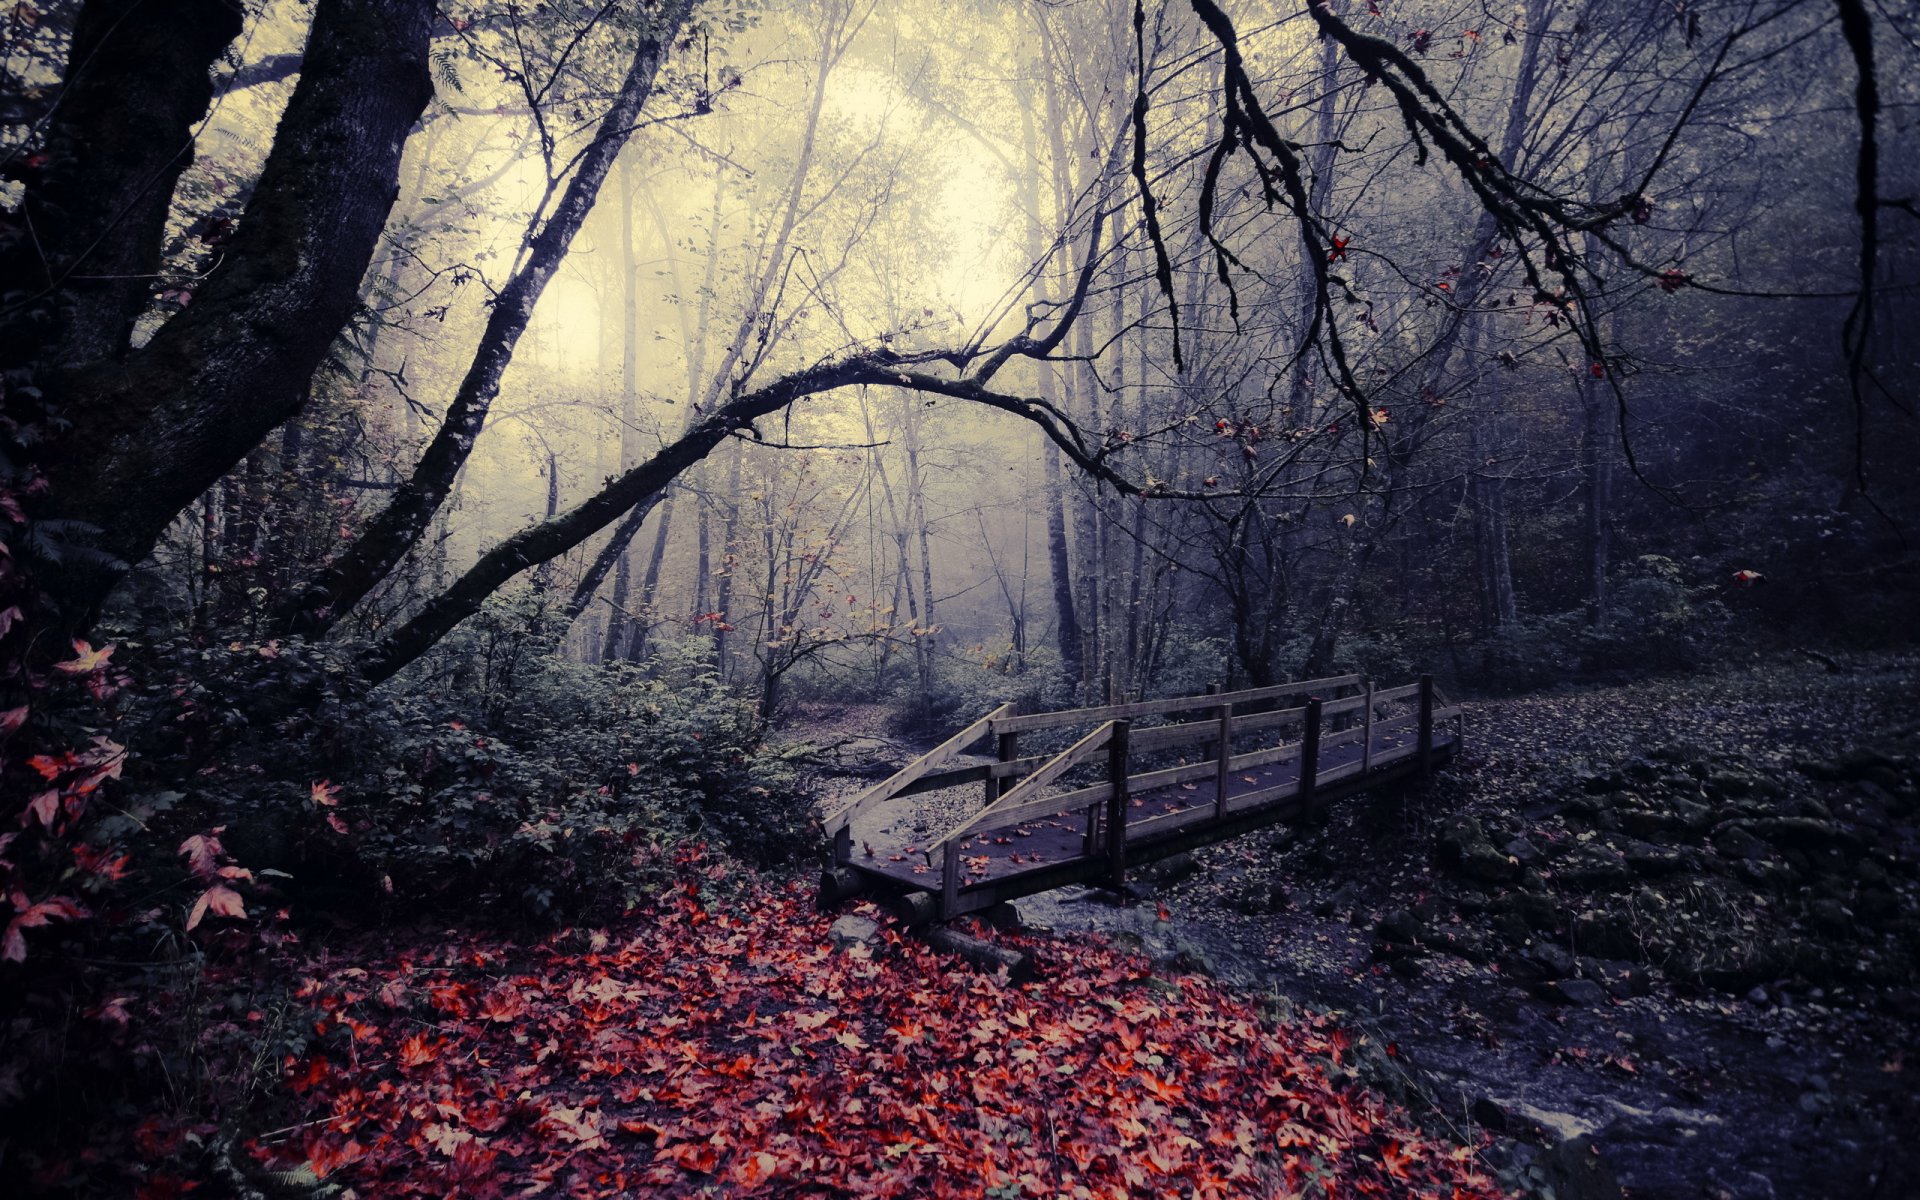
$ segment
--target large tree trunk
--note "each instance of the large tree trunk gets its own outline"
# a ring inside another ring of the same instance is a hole
[[[352,610],[420,540],[478,439],[506,369],[542,295],[595,202],[602,185],[635,126],[668,50],[691,6],[691,0],[679,0],[665,8],[639,40],[622,87],[545,223],[528,239],[524,263],[494,298],[480,343],[440,427],[407,480],[346,551],[325,568],[294,611],[281,614],[287,628],[312,633],[323,632]]]
[[[633,230],[635,181],[630,158],[621,159],[617,184],[620,191],[621,254],[620,270],[622,295],[620,472],[628,471],[638,459],[640,437],[638,428],[639,282]],[[621,538],[627,523],[623,522],[615,531],[614,580],[605,638],[600,657],[607,662],[619,656],[633,632],[629,606],[631,557],[625,550],[631,537]]]
[[[1585,614],[1588,625],[1599,626],[1606,618],[1610,600],[1608,579],[1611,549],[1613,470],[1613,445],[1616,434],[1613,399],[1599,381],[1584,373],[1579,392],[1584,413],[1580,452],[1582,511],[1582,569],[1585,579]]]
[[[169,523],[301,406],[313,373],[358,303],[359,285],[395,197],[395,181],[405,137],[431,94],[427,55],[432,5],[421,0],[323,0],[317,5],[301,76],[232,243],[189,309],[171,319],[137,352],[90,362],[56,379],[50,392],[65,399],[72,430],[45,457],[55,514],[97,526],[101,547],[128,563],[144,558]],[[82,620],[113,582],[105,573],[55,580],[72,620]],[[117,338],[131,302],[115,292],[112,321],[94,320],[92,338]],[[203,83],[193,96],[168,105],[174,121],[205,100]],[[187,131],[183,123],[163,146],[168,156],[178,153]],[[182,73],[205,74],[206,60],[173,62]],[[96,131],[72,127],[74,145],[89,144]],[[153,43],[125,51],[159,63]],[[125,88],[125,79],[101,73],[102,87]],[[147,101],[130,89],[123,99],[130,107]],[[196,44],[211,45],[220,35],[215,29]],[[115,119],[109,103],[99,120]]]
[[[122,359],[129,351],[133,323],[147,307],[152,283],[162,264],[163,234],[176,179],[193,161],[193,127],[206,114],[212,93],[212,65],[242,30],[243,9],[225,0],[189,0],[160,6],[140,0],[90,0],[76,18],[60,101],[52,110],[46,146],[48,161],[37,184],[28,187],[21,213],[34,233],[6,257],[8,288],[34,286],[66,301],[48,306],[57,323],[48,361],[71,364]]]

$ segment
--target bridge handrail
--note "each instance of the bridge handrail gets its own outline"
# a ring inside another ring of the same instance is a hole
[[[1056,756],[972,817],[947,833],[929,852],[942,851],[962,840],[977,827],[999,827],[1001,816],[1041,798],[1041,792],[1062,774],[1107,745],[1114,733],[1116,722],[1109,720]]]
[[[1294,682],[1238,691],[1132,702],[1128,703],[997,718],[992,722],[992,732],[997,735],[1118,719],[1128,719],[1171,712],[1215,709],[1222,705],[1249,703],[1286,696],[1361,684],[1360,674]]]
[[[894,796],[899,790],[912,783],[955,754],[964,750],[988,734],[992,721],[1010,713],[1016,707],[1011,701],[1001,705],[912,762],[885,780],[873,786],[823,820],[822,827],[827,835],[837,837],[859,813]]]

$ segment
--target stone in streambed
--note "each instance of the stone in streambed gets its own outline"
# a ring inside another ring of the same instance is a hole
[[[871,946],[879,945],[881,929],[877,923],[867,918],[855,915],[848,915],[836,919],[829,928],[828,935],[836,948],[845,949],[856,944]]]

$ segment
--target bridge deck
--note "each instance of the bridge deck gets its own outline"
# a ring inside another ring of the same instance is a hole
[[[1218,804],[1216,780],[1183,783],[1128,797],[1126,855],[1129,866],[1151,862],[1180,851],[1221,841],[1302,814],[1298,784],[1302,760],[1297,757],[1229,775],[1224,813]],[[1097,820],[1086,810],[1057,812],[1005,828],[984,830],[959,843],[961,875],[956,914],[985,909],[998,902],[1104,876],[1110,869],[1105,848],[1089,845],[1089,825]],[[845,864],[889,890],[941,892],[943,880],[938,837],[916,839],[910,815],[884,812],[879,820],[855,823],[851,856]],[[1322,804],[1419,773],[1412,731],[1387,731],[1374,736],[1371,770],[1360,772],[1362,748],[1356,741],[1321,753],[1314,802]],[[1437,735],[1434,744],[1436,763],[1450,758],[1457,744],[1452,735]]]

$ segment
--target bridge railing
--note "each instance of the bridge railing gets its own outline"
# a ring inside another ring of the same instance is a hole
[[[934,789],[985,781],[983,808],[931,844],[926,852],[929,865],[939,856],[944,911],[950,912],[966,875],[961,846],[980,834],[1062,814],[1085,814],[1084,859],[1105,855],[1116,881],[1124,874],[1126,838],[1254,808],[1295,794],[1308,805],[1318,788],[1417,756],[1424,775],[1434,759],[1435,727],[1452,720],[1460,737],[1461,710],[1440,697],[1429,676],[1402,686],[1379,690],[1356,674],[1259,688],[1166,699],[1021,715],[1002,705],[840,808],[823,822],[841,866],[851,859],[850,829],[855,816],[887,801]],[[1212,802],[1131,823],[1126,821],[1129,796],[1210,778],[1214,782]],[[1018,738],[1025,732],[1090,725],[1096,727],[1058,754],[1019,757]],[[1232,776],[1298,758],[1300,771],[1276,785],[1233,795]],[[1134,772],[1132,756],[1212,742],[1212,754],[1193,762]],[[1050,790],[1068,773],[1095,760],[1105,750],[1106,779],[1062,792]],[[992,735],[998,761],[940,771],[935,769]],[[1299,738],[1235,752],[1236,738],[1297,727]],[[1325,752],[1359,742],[1359,757],[1323,770]],[[1305,693],[1305,705],[1257,712],[1237,710]],[[1199,712],[1207,717],[1136,728],[1136,719]],[[1408,744],[1375,749],[1383,734],[1411,733]],[[1349,689],[1358,694],[1329,699],[1317,693]]]

